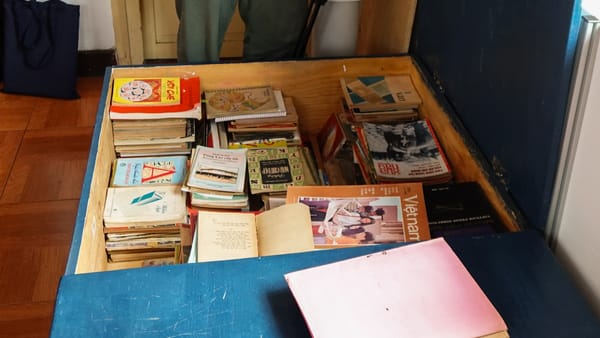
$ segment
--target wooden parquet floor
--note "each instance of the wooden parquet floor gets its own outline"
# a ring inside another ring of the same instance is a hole
[[[66,100],[7,94],[0,92],[0,337],[48,337],[50,330],[57,287],[60,277],[64,274],[76,216],[102,84],[103,77],[83,77],[78,80],[78,90],[81,98],[76,100]]]

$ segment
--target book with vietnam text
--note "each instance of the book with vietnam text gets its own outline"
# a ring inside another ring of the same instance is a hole
[[[302,270],[286,273],[284,277],[301,311],[313,337],[405,337],[421,338],[508,337],[508,329],[500,314],[451,248],[444,239],[438,238]],[[348,321],[348,311],[358,311],[355,320]]]
[[[200,210],[198,213],[196,258],[198,262],[254,257],[307,251],[314,250],[312,239],[309,210],[306,206],[298,203],[285,205],[257,214],[246,212],[221,212]]]
[[[302,203],[308,205],[311,212],[311,222],[313,229],[314,242],[316,247],[330,247],[354,245],[417,241],[431,239],[428,224],[422,184],[418,183],[395,183],[397,184],[374,185],[305,186],[290,186],[287,192],[286,203]]]

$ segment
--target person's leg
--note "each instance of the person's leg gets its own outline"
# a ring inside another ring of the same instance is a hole
[[[180,21],[177,40],[177,53],[179,62],[192,63],[196,63],[215,62],[219,61],[219,55],[225,33],[231,20],[236,4],[236,0],[176,0],[176,10]]]
[[[308,0],[239,0],[239,6],[240,14],[246,25],[244,44],[244,58],[254,60],[284,59],[293,57],[297,41],[305,25],[305,21],[308,11]]]

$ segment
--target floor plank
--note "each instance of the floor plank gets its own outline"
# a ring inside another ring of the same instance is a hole
[[[78,89],[81,99],[67,100],[0,93],[0,230],[2,234],[0,238],[0,337],[48,337],[51,326],[57,287],[66,267],[79,200],[103,81],[103,77],[78,78]]]

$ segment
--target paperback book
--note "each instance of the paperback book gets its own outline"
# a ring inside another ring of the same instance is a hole
[[[103,217],[105,227],[121,227],[130,225],[135,226],[183,223],[186,217],[186,198],[179,185],[151,185],[147,186],[113,187],[108,187]]]
[[[246,118],[269,117],[281,116],[285,115],[285,107],[282,96],[278,99],[275,92],[271,86],[259,86],[255,87],[227,88],[222,89],[208,90],[204,91],[206,103],[206,113],[207,119],[213,119],[217,122],[229,121]],[[277,95],[281,96],[281,92]]]
[[[202,119],[202,108],[200,98],[200,81],[198,76],[184,77],[142,77],[138,78],[128,77],[114,79],[110,106],[109,111],[111,119],[152,119],[175,118],[187,118]]]
[[[187,177],[186,186],[194,188],[209,190],[229,192],[243,192],[245,183],[247,160],[247,149],[243,148],[237,149],[231,149],[213,148],[202,146],[197,146],[193,155],[191,167]]]
[[[426,207],[421,183],[399,183],[395,184],[373,185],[313,186],[295,186],[289,187],[287,192],[286,203],[301,203],[307,205],[311,212],[311,222],[313,230],[313,238],[316,247],[328,247],[369,244],[418,241],[430,239]]]
[[[342,90],[346,103],[351,111],[358,112],[381,111],[403,109],[413,109],[418,107],[423,102],[415,88],[409,75],[386,75],[384,76],[368,76],[346,77],[340,79]]]
[[[278,147],[260,147],[248,149],[247,157],[248,175],[251,193],[256,194],[286,191],[289,186],[294,185],[304,185],[304,166],[303,168],[301,149],[297,146],[280,146]]]
[[[113,173],[111,181],[111,186],[130,186],[160,184],[173,184],[178,185],[183,184],[187,171],[187,156],[157,156],[155,157],[145,157],[117,158],[114,163],[113,168]]]
[[[246,212],[224,212],[200,210],[198,213],[196,258],[198,262],[254,257],[307,251],[314,250],[311,231],[309,208],[301,204],[288,204],[258,214]]]

